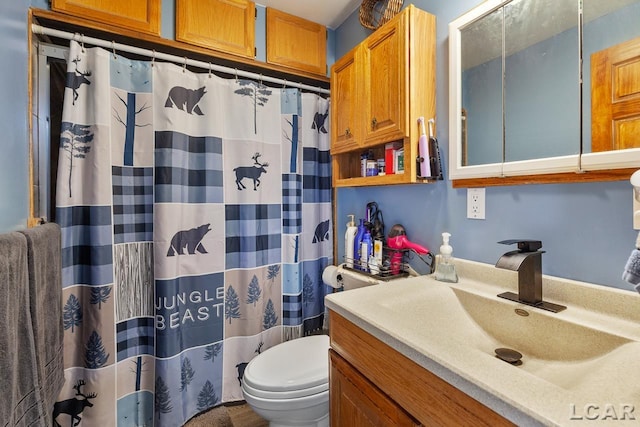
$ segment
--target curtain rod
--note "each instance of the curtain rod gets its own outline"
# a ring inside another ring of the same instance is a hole
[[[78,33],[73,33],[49,28],[36,24],[32,24],[32,33],[46,35],[93,45],[116,51],[126,52],[151,58],[164,60],[178,64],[194,66],[202,69],[215,71],[247,78],[258,81],[264,81],[282,85],[286,87],[290,87],[297,88],[324,94],[330,94],[329,90],[322,88],[299,83],[292,82],[282,79],[245,71],[187,58],[132,46],[82,35]]]

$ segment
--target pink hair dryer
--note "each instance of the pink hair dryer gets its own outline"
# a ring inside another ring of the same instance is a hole
[[[391,274],[395,275],[399,274],[402,266],[402,262],[403,252],[401,251],[407,249],[415,251],[418,255],[428,254],[431,252],[426,248],[409,240],[406,235],[406,231],[403,226],[399,224],[395,224],[390,230],[387,239],[387,246],[392,249],[390,258]]]

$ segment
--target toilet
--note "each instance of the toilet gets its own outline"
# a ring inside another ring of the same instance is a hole
[[[245,400],[255,412],[270,423],[270,427],[308,427],[329,427],[329,365],[328,361],[329,337],[325,335],[314,335],[285,342],[270,348],[251,360],[245,369],[242,381],[242,389]]]
[[[273,346],[252,359],[245,368],[241,388],[247,404],[259,415],[270,423],[270,427],[329,427],[329,337],[325,335],[314,335],[295,339]],[[349,290],[364,286],[379,284],[380,280],[351,271],[345,270],[343,266],[328,266],[323,273],[323,281],[328,285],[345,290]]]

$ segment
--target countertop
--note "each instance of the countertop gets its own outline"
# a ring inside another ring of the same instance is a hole
[[[456,265],[460,281],[456,284],[438,282],[431,276],[412,277],[329,295],[325,299],[326,306],[415,362],[519,426],[550,425],[640,425],[640,368],[637,363],[637,356],[640,352],[640,295],[634,292],[543,275],[543,299],[568,306],[564,312],[543,316],[557,316],[571,322],[578,320],[582,324],[615,334],[630,342],[618,358],[615,371],[605,371],[591,378],[588,371],[577,385],[561,386],[548,381],[544,377],[507,364],[490,353],[469,345],[465,336],[452,337],[452,330],[456,331],[456,325],[439,322],[438,319],[447,317],[447,304],[432,304],[427,311],[421,302],[428,298],[435,300],[441,296],[451,294],[450,287],[458,287],[492,297],[504,291],[517,292],[517,273],[496,268],[491,265],[457,259]],[[507,302],[530,311],[539,310],[514,302]],[[630,354],[635,354],[635,358],[626,364]],[[554,369],[562,369],[562,365],[555,362]]]

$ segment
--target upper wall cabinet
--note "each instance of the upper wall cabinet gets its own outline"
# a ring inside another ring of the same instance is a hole
[[[576,0],[488,0],[449,24],[450,68],[450,135],[449,178],[458,186],[624,179],[625,169],[637,167],[640,162],[640,87],[638,58],[640,49],[640,0],[622,0],[603,2]],[[494,181],[464,181],[487,178]]]
[[[117,1],[91,0],[52,0],[51,5],[53,10],[67,13],[84,18],[99,22],[107,23],[117,27],[126,28],[153,34],[158,36],[160,32],[160,1],[156,0],[139,0]]]
[[[201,46],[249,58],[255,57],[255,3],[245,0],[176,0],[176,40]]]
[[[327,72],[326,55],[327,30],[324,26],[280,11],[272,8],[266,8],[266,59],[268,63],[292,68],[326,76]]]
[[[420,134],[418,119],[421,115],[427,120],[435,118],[435,83],[436,23],[435,16],[410,5],[399,14],[385,24],[334,64],[331,71],[331,130],[332,134],[333,186],[358,186],[414,183],[423,181],[416,174],[417,147]],[[365,177],[361,176],[360,155],[371,150],[375,159],[385,158],[385,143],[395,142],[404,149],[404,173],[399,173]]]

